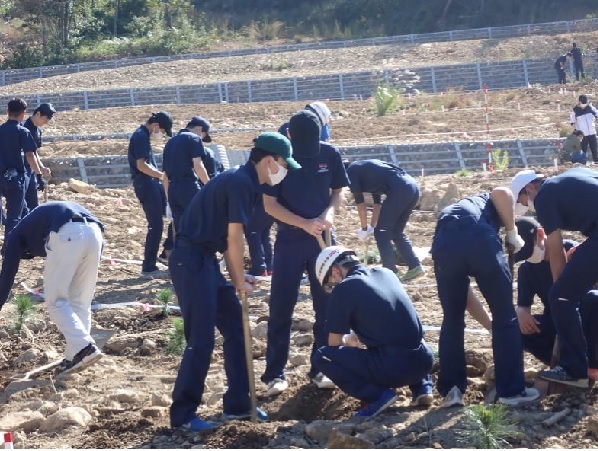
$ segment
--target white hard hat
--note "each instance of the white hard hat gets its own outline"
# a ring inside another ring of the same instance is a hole
[[[317,257],[315,266],[316,276],[322,286],[333,264],[343,257],[351,256],[349,261],[359,261],[356,256],[356,253],[352,250],[343,246],[329,246],[322,250],[318,257]]]
[[[320,101],[316,101],[309,104],[308,106],[311,107],[318,116],[321,122],[322,126],[326,125],[328,123],[332,113],[325,103]]]
[[[521,170],[513,177],[510,188],[513,194],[514,200],[516,203],[520,192],[526,185],[540,178],[544,178],[544,175],[537,173],[533,170]]]

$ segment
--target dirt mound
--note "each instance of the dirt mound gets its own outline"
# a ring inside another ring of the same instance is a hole
[[[295,383],[290,384],[289,389],[281,394],[271,402],[264,404],[270,413],[270,417],[275,421],[297,420],[302,421],[311,422],[315,420],[326,419],[341,420],[349,418],[355,411],[359,407],[359,403],[353,398],[348,397],[345,393],[338,389],[329,390],[319,389],[307,380],[301,381],[301,385]]]
[[[80,446],[82,448],[118,449],[122,447],[124,443],[129,443],[133,441],[148,439],[154,435],[153,422],[147,419],[141,418],[129,418],[125,415],[120,415],[117,417],[102,419],[89,427]]]
[[[277,425],[268,423],[256,424],[240,421],[233,421],[218,428],[214,433],[207,435],[203,443],[204,447],[209,448],[232,449],[258,449],[266,447],[276,435]]]

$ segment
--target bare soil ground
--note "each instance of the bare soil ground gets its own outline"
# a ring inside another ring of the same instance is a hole
[[[330,424],[368,439],[379,448],[427,448],[470,447],[458,435],[465,429],[462,409],[440,410],[437,400],[429,410],[409,409],[409,390],[399,390],[399,401],[378,419],[361,423],[348,420],[358,405],[338,390],[320,392],[309,385],[306,374],[313,316],[308,288],[303,286],[296,309],[289,372],[291,388],[277,398],[266,398],[263,385],[258,382],[259,404],[270,414],[272,422],[257,425],[223,421],[221,397],[225,384],[222,357],[222,340],[219,336],[207,384],[205,402],[198,413],[220,426],[210,434],[185,434],[168,428],[167,410],[180,359],[165,352],[174,316],[164,317],[156,310],[144,313],[139,306],[100,310],[93,314],[94,326],[116,332],[105,348],[106,357],[96,365],[72,376],[41,375],[38,385],[10,394],[0,391],[0,423],[24,418],[16,436],[16,447],[41,448],[160,448],[225,447],[316,448],[326,446],[325,434],[315,433],[316,425],[331,428]],[[198,61],[193,68],[181,64],[141,66],[120,71],[103,71],[29,82],[8,88],[9,93],[166,84],[232,79],[235,74],[252,78],[259,74],[278,77],[285,70],[294,75],[368,67],[404,67],[488,58],[519,58],[561,53],[575,37],[582,47],[594,48],[595,34],[579,36],[535,37],[518,40],[433,44],[397,49],[380,47],[354,49],[343,59],[341,50],[266,57]],[[486,133],[482,93],[449,93],[444,96],[423,96],[407,103],[405,110],[378,119],[368,101],[330,102],[335,113],[332,133],[336,144],[395,143],[479,139]],[[211,119],[216,129],[248,127],[274,130],[294,112],[304,106],[303,102],[239,105],[162,106],[59,113],[56,122],[45,130],[46,135],[130,132],[156,108],[170,109],[180,127],[191,116],[199,113]],[[593,448],[598,428],[598,390],[553,395],[530,405],[509,411],[521,434],[509,441],[511,446],[538,448],[552,447]],[[545,87],[490,93],[491,138],[555,137],[558,123],[568,123],[568,110],[581,90],[595,95],[595,83],[569,86],[574,92]],[[106,257],[136,260],[142,257],[146,220],[131,188],[97,190],[89,195],[72,193],[64,186],[51,186],[50,199],[75,200],[96,213],[106,226]],[[15,307],[8,303],[0,316],[0,388],[8,388],[12,377],[61,356],[64,342],[41,305],[23,334],[14,333]],[[157,305],[157,290],[172,287],[169,281],[140,279],[140,266],[108,260],[101,264],[96,296],[96,303],[138,302]],[[489,384],[483,376],[492,358],[489,335],[466,334],[470,382],[466,402],[481,403]],[[427,275],[406,287],[425,326],[438,326],[442,321],[430,258],[424,259]],[[497,185],[507,183],[514,170],[483,177],[480,173],[461,178],[450,176],[428,176],[419,181],[429,189],[444,189],[451,181],[458,186],[461,196],[486,191]],[[254,333],[254,361],[258,378],[264,370],[265,341],[263,331],[267,319],[269,284],[264,281],[250,300],[250,316]],[[125,154],[126,141],[102,141],[46,145],[42,156],[103,155]],[[406,231],[417,247],[430,247],[436,214],[415,211]],[[42,288],[42,260],[22,261],[13,292],[23,294],[22,281],[35,290]],[[336,223],[340,243],[353,245],[357,219],[355,209],[343,206]],[[249,148],[256,131],[215,134],[215,141],[231,148]],[[50,417],[70,407],[79,407],[87,413],[78,417],[80,425],[50,427]],[[526,356],[527,379],[530,385],[541,364]],[[559,423],[545,427],[540,422],[565,409],[570,411]],[[438,347],[438,332],[432,331],[425,337],[432,347]],[[279,70],[269,68],[285,60],[295,65]],[[473,320],[467,319],[467,327],[478,328]],[[365,254],[365,246],[358,245],[359,254]]]
[[[222,341],[218,336],[211,369],[206,384],[205,404],[198,412],[220,426],[211,434],[186,434],[168,428],[167,408],[180,358],[164,353],[174,316],[163,317],[157,309],[145,314],[139,307],[122,307],[93,313],[93,326],[116,332],[107,345],[105,359],[80,373],[69,376],[42,375],[40,384],[12,394],[0,408],[0,421],[25,415],[33,418],[25,430],[16,434],[17,446],[32,448],[120,448],[129,447],[160,448],[223,447],[230,448],[291,447],[314,448],[326,446],[326,439],[314,429],[319,425],[330,429],[332,423],[343,430],[369,439],[379,448],[413,447],[417,448],[469,446],[458,435],[465,427],[462,409],[444,410],[438,408],[438,398],[429,410],[408,408],[410,395],[407,389],[399,389],[399,402],[378,418],[362,423],[348,420],[359,405],[337,389],[323,392],[311,387],[306,376],[313,316],[307,286],[303,286],[294,316],[291,362],[288,366],[291,389],[276,398],[265,398],[265,387],[258,381],[259,404],[270,414],[272,421],[259,425],[243,422],[223,422],[221,397],[225,384],[222,357]],[[527,406],[509,410],[509,415],[516,423],[521,434],[509,441],[512,446],[537,448],[552,447],[586,448],[596,446],[591,431],[598,412],[596,401],[598,393],[595,389],[551,396]],[[106,256],[110,258],[141,259],[145,220],[131,189],[96,191],[89,195],[75,194],[60,186],[52,186],[51,199],[67,199],[79,202],[97,214],[106,226]],[[15,319],[14,305],[7,304],[0,317],[0,387],[8,387],[11,377],[57,358],[63,350],[63,340],[41,305],[33,318],[27,322],[27,332],[19,335],[11,330]],[[157,305],[156,293],[159,289],[172,287],[169,281],[139,279],[140,266],[106,260],[101,265],[95,302],[106,304],[135,301]],[[481,403],[489,384],[483,376],[491,360],[491,343],[488,335],[466,334],[470,381],[467,403]],[[423,324],[437,327],[442,321],[430,258],[423,260],[428,274],[407,285]],[[462,178],[454,176],[429,176],[419,181],[425,187],[443,190],[450,183],[457,183],[461,196],[488,190],[499,184],[507,183],[514,170],[484,176],[478,173]],[[267,302],[269,283],[263,282],[250,300],[250,316],[254,333],[254,361],[258,378],[264,370],[265,341],[263,332],[268,313]],[[415,211],[406,231],[417,247],[430,247],[436,214]],[[90,414],[86,426],[70,426],[53,430],[44,425],[50,415],[67,407],[81,407]],[[342,208],[337,218],[337,232],[341,243],[353,245],[357,219],[356,211],[350,205]],[[24,281],[31,289],[41,289],[42,261],[23,261],[16,280],[15,293],[24,292],[17,284]],[[541,427],[539,422],[567,408],[571,413],[553,427]],[[526,355],[526,372],[530,385],[541,364]],[[438,332],[431,331],[425,336],[430,345],[437,350]],[[480,328],[469,317],[467,327]],[[358,245],[358,253],[365,254],[365,245]]]
[[[450,91],[442,95],[424,95],[405,100],[404,108],[383,116],[376,115],[372,100],[327,102],[333,112],[332,129],[332,144],[340,145],[392,144],[422,142],[474,141],[487,139],[484,92],[469,92]],[[139,124],[144,123],[152,112],[163,109],[172,113],[175,120],[175,129],[184,127],[191,116],[199,114],[211,120],[213,129],[222,131],[213,134],[214,143],[221,144],[230,149],[250,149],[254,138],[261,131],[274,131],[294,113],[305,106],[305,102],[274,102],[268,103],[213,105],[163,105],[83,111],[65,111],[56,116],[56,121],[45,128],[44,133],[49,136],[119,133],[131,133]],[[575,104],[579,93],[584,92],[595,98],[598,90],[597,82],[585,82],[573,85],[562,91],[556,86],[524,88],[513,90],[489,92],[487,96],[491,139],[558,138],[560,130],[569,130],[569,111]],[[41,154],[45,157],[57,157],[99,155],[123,155],[127,153],[128,140],[105,139],[98,141],[62,141],[46,144]],[[155,149],[160,152],[164,142],[157,140]]]
[[[598,32],[589,30],[583,33],[548,36],[535,36],[497,40],[480,40],[428,43],[409,45],[391,45],[369,46],[327,50],[309,50],[284,53],[226,57],[203,60],[192,60],[156,63],[144,65],[77,73],[27,81],[0,88],[0,94],[46,93],[54,92],[139,87],[150,87],[163,85],[192,84],[311,75],[366,70],[404,68],[483,61],[516,60],[530,58],[555,58],[571,48],[571,44],[575,39],[580,47],[591,53],[595,51]]]

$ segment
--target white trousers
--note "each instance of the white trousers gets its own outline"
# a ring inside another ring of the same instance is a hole
[[[97,280],[103,240],[101,230],[97,224],[92,222],[68,222],[59,229],[58,233],[52,231],[47,239],[46,246],[47,255],[44,271],[44,290],[46,298],[45,303],[50,319],[55,323],[66,339],[65,358],[71,361],[75,355],[89,344],[95,342],[90,334],[91,326],[91,303],[93,299]]]

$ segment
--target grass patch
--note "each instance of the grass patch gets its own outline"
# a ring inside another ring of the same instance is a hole
[[[471,171],[468,169],[466,168],[462,168],[457,171],[456,171],[454,175],[458,177],[467,177],[471,175]]]

